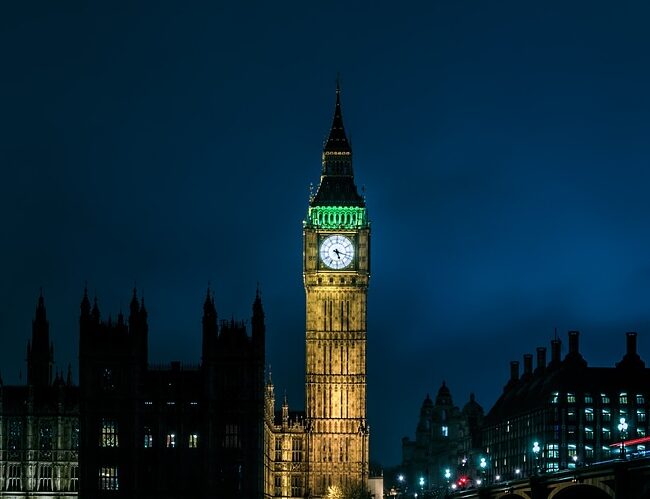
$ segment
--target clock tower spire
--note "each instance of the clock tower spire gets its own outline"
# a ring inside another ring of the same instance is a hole
[[[363,197],[359,195],[354,180],[352,165],[352,151],[345,132],[341,110],[340,89],[337,84],[336,101],[332,125],[322,153],[321,180],[316,194],[311,198],[303,230],[303,273],[306,296],[306,413],[308,424],[308,488],[311,496],[322,497],[335,490],[357,485],[367,487],[369,434],[366,416],[366,314],[367,290],[370,274],[370,226]]]
[[[337,205],[342,206],[364,206],[365,202],[358,192],[354,180],[352,162],[352,149],[346,136],[342,115],[340,97],[340,89],[337,82],[335,109],[331,127],[326,143],[323,148],[322,159],[321,180],[316,194],[310,202],[311,206]]]

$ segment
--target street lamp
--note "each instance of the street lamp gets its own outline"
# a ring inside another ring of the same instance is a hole
[[[419,484],[422,489],[424,488],[425,481],[424,477],[420,477],[419,480]]]
[[[486,465],[487,467],[486,458],[481,456],[479,465],[481,469],[481,475],[483,480],[485,479]]]
[[[625,448],[624,441],[627,435],[628,424],[627,423],[624,417],[620,417],[620,422],[618,425],[618,429],[620,434],[621,440],[621,449],[620,454],[623,459],[625,458]]]
[[[535,468],[536,474],[539,474],[540,470],[539,465],[539,457],[540,449],[539,442],[535,441],[532,448],[535,458]]]

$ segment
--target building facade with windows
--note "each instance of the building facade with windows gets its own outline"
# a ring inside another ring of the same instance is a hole
[[[79,449],[78,388],[72,384],[70,367],[65,381],[60,371],[53,376],[54,350],[49,337],[49,326],[43,295],[38,300],[34,319],[32,323],[32,335],[27,348],[27,385],[5,386],[0,378],[0,498],[76,498],[79,485],[78,453]]]
[[[184,366],[177,362],[162,366],[149,365],[147,352],[148,338],[147,310],[134,291],[128,321],[120,314],[114,323],[110,318],[102,322],[96,300],[92,308],[86,293],[81,304],[80,329],[80,498],[192,498],[225,497],[247,499],[260,498],[263,493],[264,342],[265,338],[264,312],[259,291],[254,300],[250,336],[243,322],[225,321],[218,324],[214,300],[209,291],[204,304],[201,364],[194,366]]]
[[[627,333],[625,354],[615,367],[589,367],[579,350],[579,332],[573,330],[568,334],[569,350],[565,358],[561,360],[561,342],[557,338],[551,342],[552,353],[550,364],[546,364],[546,348],[537,348],[537,367],[533,370],[532,354],[525,355],[523,375],[519,376],[519,362],[511,362],[511,375],[502,395],[487,416],[483,433],[484,444],[488,463],[488,475],[491,480],[515,478],[519,475],[528,475],[540,472],[561,470],[618,457],[623,453],[644,452],[648,445],[648,398],[650,394],[650,371],[636,352],[636,332]]]

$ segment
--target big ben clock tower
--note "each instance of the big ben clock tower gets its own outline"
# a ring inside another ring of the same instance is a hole
[[[367,484],[368,472],[368,427],[366,417],[366,317],[367,290],[370,274],[370,229],[364,199],[358,192],[354,180],[352,164],[352,151],[344,130],[340,101],[340,90],[337,84],[335,112],[330,132],[323,150],[321,178],[316,194],[311,197],[303,232],[303,271],[306,296],[306,413],[308,425],[308,488],[313,497],[325,496],[331,490]]]

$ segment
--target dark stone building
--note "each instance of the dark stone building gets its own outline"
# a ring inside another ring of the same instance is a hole
[[[461,409],[453,404],[451,393],[445,382],[443,382],[434,401],[427,395],[422,405],[414,441],[405,436],[402,441],[402,450],[403,458],[400,470],[405,482],[402,486],[408,485],[409,490],[432,489],[446,486],[449,480],[444,474],[448,468],[454,477],[458,474],[472,475],[471,467],[475,456],[481,453],[480,430],[483,418],[483,409],[475,400],[474,395],[470,394],[470,401]]]
[[[34,319],[32,323],[32,335],[27,347],[27,385],[5,386],[0,378],[0,497],[15,498],[37,497],[42,498],[76,498],[79,482],[78,454],[79,446],[79,397],[78,388],[72,384],[70,367],[65,382],[62,373],[53,374],[54,349],[49,336],[49,327],[43,295],[38,300]]]
[[[627,350],[621,361],[614,367],[589,367],[579,350],[579,333],[572,330],[569,334],[569,352],[561,359],[561,342],[557,338],[551,342],[552,352],[550,364],[546,364],[546,348],[537,348],[537,366],[533,371],[533,355],[525,354],[523,376],[519,372],[519,362],[511,362],[511,376],[501,396],[487,416],[483,432],[483,442],[488,462],[488,480],[493,481],[511,479],[521,476],[567,469],[632,454],[644,453],[647,445],[648,425],[648,400],[650,396],[650,371],[636,352],[636,332],[627,333]],[[534,452],[535,441],[539,450]]]
[[[134,289],[128,320],[120,314],[115,322],[101,320],[97,301],[92,307],[87,295],[82,298],[80,322],[80,496],[91,498],[111,497],[136,498],[201,498],[206,497],[259,498],[263,489],[262,451],[263,439],[265,326],[263,310],[259,292],[254,300],[250,336],[243,323],[234,321],[218,323],[213,297],[208,293],[204,305],[203,323],[202,362],[197,366],[184,366],[177,362],[164,366],[149,366],[147,353],[148,337],[147,311]]]

